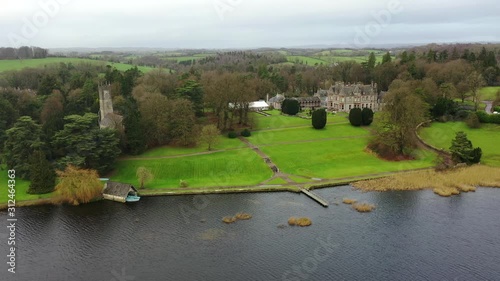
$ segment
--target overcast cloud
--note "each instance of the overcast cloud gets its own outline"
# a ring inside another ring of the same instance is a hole
[[[49,48],[66,47],[113,47],[222,48],[285,47],[297,46],[346,44],[356,48],[379,44],[398,44],[459,42],[500,41],[500,15],[497,0],[443,0],[385,0],[381,1],[367,0],[336,1],[332,0],[287,1],[283,0],[152,0],[130,1],[97,0],[0,0],[0,46],[31,45]],[[377,23],[374,14],[385,14],[390,13],[390,22],[386,25],[387,17],[382,17],[381,24]]]

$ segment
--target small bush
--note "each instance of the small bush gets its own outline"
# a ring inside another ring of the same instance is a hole
[[[500,114],[492,114],[494,115],[490,115],[489,118],[489,123],[500,124]]]
[[[495,106],[494,108],[493,106],[493,111],[500,112],[500,106]]]
[[[179,186],[183,188],[187,188],[189,186],[188,182],[184,180],[180,180],[179,185]]]
[[[361,126],[363,121],[362,120],[362,113],[361,109],[357,108],[354,108],[350,110],[349,116],[349,120],[352,126]]]
[[[478,118],[481,123],[489,123],[490,121],[490,116],[485,112],[481,111],[477,111],[476,114]]]
[[[228,138],[233,139],[238,137],[238,134],[234,131],[230,131],[228,134]]]
[[[457,121],[461,121],[467,119],[469,116],[470,118],[471,112],[467,110],[460,110],[456,112],[455,116],[455,120]]]
[[[241,132],[241,136],[246,137],[250,137],[251,135],[251,134],[250,130],[246,129],[245,129]]]
[[[470,113],[465,121],[465,122],[469,128],[480,128],[481,126],[480,120],[479,119],[477,115],[478,114]]]

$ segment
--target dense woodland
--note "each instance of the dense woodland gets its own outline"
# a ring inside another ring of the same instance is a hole
[[[376,141],[372,146],[373,150],[398,154],[410,154],[411,143],[409,131],[422,121],[430,117],[444,121],[456,118],[468,118],[464,111],[476,110],[479,102],[478,90],[485,85],[500,85],[500,72],[497,52],[483,47],[478,52],[451,46],[450,50],[426,49],[400,52],[395,60],[388,52],[380,63],[376,63],[375,55],[371,53],[366,63],[347,61],[331,65],[314,66],[282,64],[287,59],[277,53],[229,52],[206,58],[173,72],[159,68],[145,74],[135,68],[122,72],[109,66],[105,67],[88,64],[68,64],[62,63],[39,69],[25,69],[0,74],[0,143],[2,162],[15,169],[20,177],[29,179],[31,171],[46,160],[57,170],[62,170],[69,165],[96,170],[102,175],[112,170],[115,159],[121,154],[137,155],[149,148],[166,145],[193,146],[198,142],[203,126],[213,123],[221,132],[254,126],[249,109],[249,102],[284,92],[289,96],[311,96],[321,88],[329,88],[335,81],[377,83],[379,91],[389,91],[385,101],[389,114],[382,115]],[[123,127],[117,130],[106,129],[100,130],[98,124],[98,84],[110,83],[115,111],[123,117]],[[464,102],[472,99],[472,104]],[[33,154],[39,158],[31,159]]]
[[[6,48],[0,47],[0,60],[22,59],[45,58],[48,56],[48,51],[49,50],[38,47],[33,47],[23,46],[19,48],[6,47],[8,48]]]

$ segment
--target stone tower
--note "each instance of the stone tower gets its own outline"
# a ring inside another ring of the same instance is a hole
[[[104,85],[99,85],[98,89],[99,91],[99,102],[100,106],[99,117],[99,124],[101,129],[105,128],[109,128],[113,129],[117,128],[120,123],[121,125],[121,118],[117,115],[114,114],[113,109],[111,91],[111,87],[109,83]]]

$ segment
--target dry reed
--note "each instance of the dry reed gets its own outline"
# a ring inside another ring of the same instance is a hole
[[[299,218],[291,217],[288,220],[288,224],[292,226],[300,226],[302,227],[309,226],[313,223],[312,222],[309,218],[303,217]]]
[[[365,181],[356,182],[352,185],[363,191],[381,191],[404,190],[417,190],[430,189],[440,196],[449,196],[458,194],[462,192],[476,191],[476,186],[489,187],[500,187],[500,168],[481,165],[473,165],[475,166],[465,167],[439,172],[432,170],[418,171],[401,174],[398,174],[383,178]]]
[[[357,200],[348,198],[343,198],[343,201],[341,201],[345,204],[353,204],[357,202]]]
[[[356,211],[364,213],[365,212],[371,212],[374,208],[375,210],[375,205],[370,204],[366,203],[356,203],[351,206],[356,210]]]

